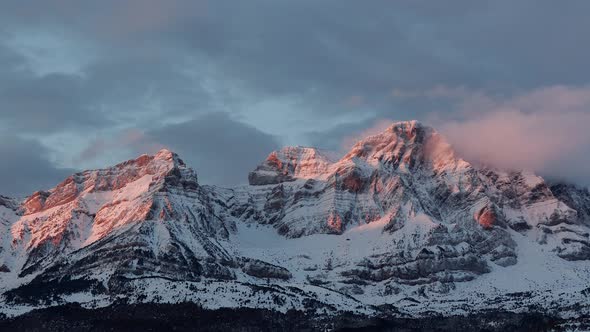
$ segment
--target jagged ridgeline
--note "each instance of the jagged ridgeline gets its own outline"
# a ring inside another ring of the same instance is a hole
[[[249,184],[230,188],[199,185],[196,173],[174,153],[165,149],[152,156],[145,155],[110,168],[76,173],[51,190],[36,192],[22,201],[0,196],[0,268],[1,310],[10,316],[50,305],[77,302],[87,308],[104,307],[124,300],[127,304],[192,302],[205,310],[224,308],[249,308],[283,312],[294,309],[311,317],[342,317],[344,312],[361,317],[420,315],[433,312],[449,315],[499,308],[505,311],[528,309],[558,312],[561,316],[577,317],[588,311],[588,283],[590,279],[590,195],[588,190],[564,183],[551,183],[527,170],[503,170],[473,165],[459,157],[443,137],[432,128],[413,121],[396,123],[381,133],[361,140],[338,161],[311,147],[289,147],[274,152],[248,175]]]

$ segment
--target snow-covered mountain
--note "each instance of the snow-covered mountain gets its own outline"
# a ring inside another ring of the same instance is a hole
[[[11,315],[56,303],[79,302],[88,307],[105,306],[117,301],[160,303],[191,301],[208,308],[264,308],[283,312],[293,309],[333,315],[347,311],[364,316],[439,313],[445,314],[497,308],[522,312],[529,306],[557,311],[564,318],[590,314],[590,192],[572,185],[548,182],[529,171],[510,171],[475,166],[461,159],[438,132],[415,121],[396,123],[380,134],[361,139],[342,159],[335,160],[315,148],[289,147],[274,152],[248,175],[249,185],[230,188],[199,185],[196,174],[177,155],[164,149],[154,156],[145,155],[106,169],[76,173],[48,192],[36,192],[21,202],[0,195],[0,269],[1,311]]]

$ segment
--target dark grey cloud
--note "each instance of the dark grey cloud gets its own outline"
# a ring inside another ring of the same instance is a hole
[[[582,0],[560,4],[558,14],[553,1],[536,1],[477,3],[470,1],[453,1],[442,5],[419,1],[405,3],[377,0],[368,2],[328,0],[321,3],[309,0],[295,1],[152,1],[125,0],[94,3],[66,1],[34,9],[23,5],[5,5],[5,19],[14,25],[41,22],[46,25],[77,31],[82,38],[87,38],[99,44],[105,57],[127,57],[129,61],[114,59],[118,63],[143,62],[142,55],[159,54],[167,60],[137,72],[134,65],[112,68],[117,75],[96,78],[105,84],[124,83],[136,74],[156,79],[188,57],[215,68],[221,79],[247,90],[250,95],[260,99],[280,95],[290,95],[305,99],[311,113],[328,114],[338,112],[342,101],[353,95],[362,95],[366,104],[383,115],[399,114],[407,106],[388,96],[393,88],[427,88],[435,84],[456,85],[504,90],[533,88],[555,84],[581,84],[587,82],[587,74],[581,68],[590,54],[590,46],[583,42],[583,34],[590,26],[585,15],[590,5]],[[172,90],[188,86],[181,78],[172,82],[159,96],[165,96]]]
[[[73,170],[56,167],[50,160],[49,151],[37,141],[21,139],[16,137],[0,136],[0,153],[3,157],[0,166],[0,193],[4,195],[9,195],[15,197],[23,197],[29,195],[38,190],[45,190],[53,187],[75,171]]]
[[[203,87],[199,77],[194,77],[186,71],[187,64],[182,59],[182,54],[167,55],[159,54],[151,54],[146,49],[147,54],[131,54],[123,56],[105,59],[88,66],[84,71],[85,77],[85,93],[91,96],[92,105],[102,105],[105,112],[110,119],[116,119],[120,121],[148,127],[154,125],[155,118],[159,120],[156,124],[162,124],[161,119],[172,119],[176,116],[187,115],[191,116],[209,111],[210,97]]]
[[[76,75],[58,73],[39,76],[34,73],[26,56],[9,47],[3,42],[5,35],[0,33],[0,58],[0,130],[13,132],[46,133],[62,130],[73,125],[83,125],[94,127],[104,124],[104,118],[87,102],[87,98],[90,94],[84,92],[82,79]]]
[[[231,185],[247,182],[247,174],[265,159],[269,153],[281,147],[277,138],[233,119],[226,113],[219,112],[206,114],[185,122],[163,126],[157,129],[144,132],[136,129],[125,130],[109,140],[101,139],[95,141],[84,150],[79,157],[86,160],[99,159],[114,152],[122,153],[128,158],[132,158],[141,153],[154,153],[161,148],[167,148],[178,153],[184,161],[197,171],[201,183],[224,185]]]
[[[24,76],[0,83],[0,100],[5,111],[0,116],[4,124],[14,131],[34,133],[43,133],[59,131],[76,126],[81,126],[85,129],[103,126],[108,123],[101,111],[92,107],[97,105],[88,104],[81,86],[81,80],[73,75],[55,74],[50,74],[42,77],[28,77]]]
[[[455,1],[441,6],[419,1],[409,4],[387,1],[325,1],[320,4],[316,1],[262,1],[228,5],[223,1],[210,3],[209,20],[208,31],[224,39],[213,47],[223,55],[217,61],[228,76],[240,80],[249,87],[267,95],[300,94],[314,102],[322,102],[323,112],[338,111],[338,107],[325,107],[353,95],[364,95],[367,103],[385,115],[404,107],[387,97],[393,88],[425,88],[437,84],[452,86],[463,85],[507,91],[557,84],[581,84],[587,81],[587,73],[581,69],[590,54],[590,47],[585,45],[582,32],[590,28],[585,15],[590,6],[587,2],[575,1],[560,6],[558,15],[554,3],[548,1],[500,2],[475,4],[469,1]],[[178,36],[190,41],[195,50],[211,51],[199,36],[193,35],[190,23],[202,24],[201,19],[188,22]]]
[[[4,78],[12,77],[9,75],[16,75],[20,71],[26,66],[26,60],[22,56],[10,49],[0,44],[0,73]]]
[[[0,128],[3,132],[45,134],[62,130],[76,126],[81,126],[94,128],[106,124],[106,120],[88,101],[88,95],[83,88],[83,80],[76,75],[58,73],[39,76],[33,72],[26,58],[5,46],[0,44]]]
[[[172,117],[176,115],[192,114],[205,111],[209,99],[200,83],[185,72],[182,61],[172,56],[165,56],[144,50],[146,54],[120,54],[114,57],[106,56],[82,68],[81,73],[50,73],[39,75],[32,70],[26,59],[5,48],[0,48],[0,62],[6,64],[5,68],[14,68],[10,70],[0,71],[0,106],[4,111],[0,112],[1,126],[14,133],[25,133],[39,136],[66,131],[86,132],[119,125],[124,122],[143,122],[135,125],[150,125],[154,123],[152,118]]]
[[[172,48],[184,52],[186,56],[205,57],[229,80],[265,95],[290,94],[304,95],[311,103],[323,101],[323,108],[353,94],[363,94],[371,105],[387,113],[393,103],[385,96],[395,87],[414,88],[437,84],[498,88],[517,88],[522,89],[554,84],[580,84],[587,80],[587,75],[579,70],[590,54],[590,47],[583,43],[583,34],[590,26],[585,16],[590,4],[583,1],[573,1],[559,5],[559,14],[553,1],[536,1],[477,3],[470,1],[453,1],[442,5],[419,1],[405,3],[377,0],[368,2],[328,0],[321,3],[312,0],[292,1],[152,1],[146,2],[126,0],[94,3],[64,1],[61,5],[50,4],[41,11],[13,6],[4,11],[13,20],[37,21],[76,28],[115,54],[137,47],[147,54]]]
[[[179,153],[183,158],[187,162],[197,171],[202,182],[213,184],[228,185],[247,182],[247,174],[266,158],[268,154],[279,147],[277,139],[252,127],[233,120],[226,113],[210,113],[193,120],[179,124],[170,125],[147,133],[148,138]]]

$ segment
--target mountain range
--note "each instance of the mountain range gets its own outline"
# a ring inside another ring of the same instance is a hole
[[[571,184],[548,181],[528,170],[506,170],[469,163],[434,129],[415,121],[397,122],[383,132],[360,140],[340,159],[311,147],[288,147],[273,152],[247,175],[248,184],[227,188],[200,184],[196,172],[187,166],[177,154],[166,149],[104,169],[76,173],[48,191],[37,191],[23,200],[0,196],[0,312],[13,318],[36,310],[75,303],[85,309],[97,310],[121,303],[129,305],[194,303],[204,310],[251,309],[284,314],[299,312],[324,327],[333,327],[332,317],[354,317],[374,319],[465,316],[493,311],[505,313],[543,313],[559,320],[563,326],[587,328],[590,321],[590,194],[588,189]]]

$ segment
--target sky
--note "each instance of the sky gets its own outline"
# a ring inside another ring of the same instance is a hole
[[[300,0],[120,0],[86,1],[82,0],[20,1],[0,0],[0,194],[23,196],[37,190],[50,188],[72,173],[84,169],[103,167],[166,147],[176,152],[198,172],[200,182],[227,185],[247,182],[247,174],[273,150],[286,145],[304,145],[342,152],[353,137],[393,121],[418,119],[444,133],[467,161],[480,161],[508,168],[529,168],[545,176],[590,185],[590,72],[589,1],[509,0],[488,1]]]

